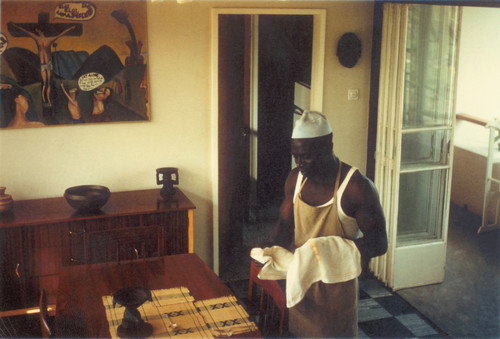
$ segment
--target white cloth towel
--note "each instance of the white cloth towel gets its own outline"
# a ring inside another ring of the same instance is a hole
[[[286,291],[287,307],[292,307],[301,301],[309,288],[314,283],[320,281],[327,283],[337,283],[351,280],[359,276],[361,272],[360,253],[353,241],[337,236],[329,236],[310,239],[302,246],[296,249],[294,253],[278,246],[263,249],[255,248],[250,252],[251,257],[265,265],[260,272],[258,278],[263,279],[274,280],[286,278]]]
[[[258,248],[252,248],[250,255],[251,257],[264,265],[258,275],[258,279],[269,280],[275,280],[286,279],[288,269],[294,257],[293,253],[282,247],[278,246],[272,246],[274,247]]]

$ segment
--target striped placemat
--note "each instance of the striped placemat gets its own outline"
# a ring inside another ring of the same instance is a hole
[[[234,335],[246,332],[257,330],[257,327],[244,308],[234,296],[228,296],[195,302],[187,287],[170,288],[151,291],[153,302],[147,301],[138,309],[143,320],[153,325],[153,334],[150,338],[209,338]],[[113,296],[104,296],[102,300],[106,310],[106,315],[109,325],[110,333],[112,338],[118,338],[117,329],[123,319],[124,308],[117,305],[113,308]],[[169,319],[172,323],[178,325],[175,327],[171,326]]]
[[[214,336],[229,336],[257,330],[258,328],[254,322],[250,318],[244,307],[240,303],[235,296],[226,296],[207,300],[195,301],[194,303],[198,310],[205,320],[208,326],[211,330]]]
[[[147,301],[138,309],[144,321],[150,323],[153,327],[153,334],[150,338],[213,338],[212,334],[209,330],[203,318],[199,313],[193,303],[194,299],[186,287],[180,287],[178,288],[164,289],[151,291],[153,302]],[[103,296],[103,302],[106,310],[106,314],[109,325],[110,333],[112,338],[118,338],[117,331],[118,326],[122,323],[123,318],[124,308],[119,306],[113,307],[113,296]],[[165,312],[172,323],[177,324],[176,328],[172,327],[167,318],[164,316]]]

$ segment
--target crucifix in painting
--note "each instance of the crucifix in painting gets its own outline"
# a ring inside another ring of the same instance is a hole
[[[65,35],[81,36],[82,24],[49,23],[49,13],[41,12],[38,16],[38,23],[18,23],[10,22],[8,25],[8,30],[11,35],[15,37],[29,37],[33,39],[37,45],[40,62],[40,73],[42,81],[42,101],[44,109],[52,110],[51,93],[51,72],[53,68],[51,56],[51,50],[55,41]]]

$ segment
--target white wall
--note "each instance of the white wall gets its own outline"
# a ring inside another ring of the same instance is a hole
[[[344,161],[359,168],[363,171],[366,169],[370,85],[370,74],[373,25],[373,2],[352,1],[340,2],[336,1],[328,6],[327,20],[325,68],[324,111],[330,120],[334,134],[334,151]],[[335,54],[338,40],[345,32],[352,32],[358,35],[362,43],[362,50],[361,57],[356,65],[352,69],[341,66]],[[347,101],[348,89],[359,89],[359,99],[354,101]]]
[[[460,49],[457,94],[457,113],[465,113],[483,116],[486,119],[500,118],[500,88],[499,84],[500,74],[500,34],[500,8],[463,7]]]
[[[112,192],[158,187],[155,180],[155,168],[169,166],[179,167],[180,187],[197,207],[194,214],[195,232],[195,251],[210,265],[212,260],[212,186],[212,165],[210,99],[211,80],[210,65],[210,11],[212,7],[270,7],[327,8],[324,104],[324,111],[332,122],[336,153],[345,161],[362,169],[366,168],[366,152],[373,7],[373,1],[294,2],[270,1],[241,2],[192,2],[178,5],[175,1],[148,2],[149,71],[151,121],[138,123],[115,123],[98,125],[64,126],[14,130],[0,130],[0,186],[7,186],[7,192],[16,200],[62,196],[67,187],[82,184],[101,184],[109,187]],[[362,56],[357,66],[351,69],[342,67],[335,56],[335,47],[341,35],[349,30],[358,34],[363,44]],[[347,88],[360,89],[360,100],[347,101]]]
[[[456,112],[474,115],[487,120],[500,119],[500,88],[498,84],[500,77],[500,22],[500,8],[486,8],[464,7],[463,11],[461,35],[458,76]],[[487,152],[488,146],[489,129],[466,121],[457,120],[455,131],[455,148],[451,197],[452,202],[461,206],[467,205],[468,209],[477,214],[482,215]],[[500,163],[494,166],[494,177],[500,177]],[[493,218],[494,210],[491,206],[488,215]]]

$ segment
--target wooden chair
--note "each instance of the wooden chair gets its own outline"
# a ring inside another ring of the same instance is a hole
[[[46,338],[54,335],[53,328],[53,323],[56,306],[54,305],[47,305],[47,299],[45,291],[43,288],[40,294],[39,305],[34,307],[14,309],[10,310],[0,311],[0,337],[3,338],[26,337],[41,337]]]
[[[42,289],[40,297],[39,308],[40,322],[42,338],[47,338],[51,337],[54,333],[51,327],[51,322],[49,318],[48,308],[47,304],[47,300],[46,296],[45,289]]]
[[[91,264],[101,262],[119,262],[125,260],[136,260],[142,258],[162,256],[164,251],[164,246],[163,227],[148,226],[146,227],[131,227],[92,232],[87,233],[86,237],[85,252],[85,260],[87,264]]]
[[[260,293],[259,312],[263,319],[258,321],[263,330],[264,330],[273,324],[274,316],[276,309],[279,311],[280,318],[279,319],[279,336],[283,335],[284,328],[287,328],[286,323],[287,318],[286,297],[284,290],[276,280],[262,280],[258,278],[258,274],[263,266],[261,265],[252,260],[251,259],[248,295],[249,302],[253,299],[253,294],[254,284],[260,286],[261,290]]]

